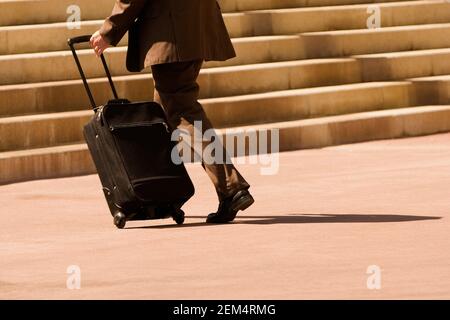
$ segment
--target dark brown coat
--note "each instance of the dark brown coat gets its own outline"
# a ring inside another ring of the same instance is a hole
[[[117,0],[111,16],[106,19],[99,33],[112,45],[116,46],[127,31],[129,31],[127,62],[127,68],[131,71],[139,71],[146,67],[157,64],[194,60],[198,59],[222,61],[235,57],[235,52],[223,20],[219,5],[215,0]]]

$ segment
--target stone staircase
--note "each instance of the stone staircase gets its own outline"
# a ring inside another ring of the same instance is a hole
[[[339,0],[220,0],[220,5],[239,57],[225,62],[207,62],[200,76],[202,102],[213,123],[219,128],[265,129],[276,128],[280,130],[280,150],[283,151],[373,140],[432,134],[450,131],[450,2],[445,0],[389,1]],[[85,92],[66,42],[67,37],[95,32],[111,10],[114,0],[24,0],[18,1],[0,0],[0,184],[35,179],[87,174],[95,172],[82,135],[82,126],[92,115]],[[126,36],[117,48],[110,49],[106,55],[120,96],[135,100],[152,99],[153,85],[150,72],[131,74],[125,70]],[[100,62],[87,47],[80,49],[80,59],[90,77],[96,100],[104,103],[111,95]],[[67,7],[74,3],[81,8],[81,29],[67,29]],[[381,29],[367,29],[368,7],[375,4],[380,10]]]

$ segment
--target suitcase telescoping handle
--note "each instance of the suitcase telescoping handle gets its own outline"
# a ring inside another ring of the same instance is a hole
[[[74,46],[75,44],[84,43],[90,42],[91,35],[83,35],[85,36],[80,36],[68,39],[68,44],[71,50],[77,66],[85,88],[93,109],[96,110],[97,106],[94,99],[81,64]],[[103,54],[102,53],[100,57],[104,68],[115,99],[118,99],[118,95],[111,76],[110,72]]]

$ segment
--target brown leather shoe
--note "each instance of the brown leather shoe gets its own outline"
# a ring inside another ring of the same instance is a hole
[[[254,200],[248,190],[240,190],[235,195],[224,200],[219,203],[219,207],[217,212],[209,214],[206,221],[208,223],[225,223],[230,222],[234,220],[236,216],[238,211],[245,210],[253,204]]]

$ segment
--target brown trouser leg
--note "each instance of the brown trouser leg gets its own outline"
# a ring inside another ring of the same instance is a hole
[[[202,127],[202,135],[207,129],[212,129],[212,125],[198,100],[199,94],[199,87],[197,80],[203,61],[197,59],[196,61],[161,64],[152,66],[152,72],[155,84],[155,101],[160,103],[164,108],[167,115],[170,127],[173,129],[177,128],[187,133],[194,138],[194,121],[201,121]],[[231,162],[213,163],[202,161],[203,167],[215,186],[219,199],[222,200],[243,189],[248,189],[249,185],[237,170]],[[201,146],[202,150],[210,143],[202,141]],[[222,147],[226,156],[226,149]]]

